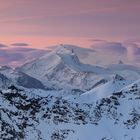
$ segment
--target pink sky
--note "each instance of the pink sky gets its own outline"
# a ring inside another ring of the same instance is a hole
[[[21,42],[28,42],[34,46],[42,47],[51,45],[56,44],[61,42],[68,43],[72,43],[82,45],[86,47],[89,45],[88,39],[101,39],[117,41],[139,38],[140,32],[140,27],[139,29],[140,21],[140,15],[139,17],[140,9],[140,0],[103,0],[105,1],[97,0],[59,0],[27,0],[1,0],[0,3],[0,40],[2,43]]]
[[[4,44],[10,47],[6,48],[7,51],[9,49],[7,48],[16,47],[9,44],[18,43],[23,43],[30,44],[25,47],[31,48],[42,49],[48,46],[59,44],[71,44],[78,45],[84,47],[89,47],[94,43],[88,40],[98,39],[116,42],[122,42],[127,40],[135,42],[135,41],[140,42],[140,5],[140,0],[0,0],[0,44]],[[4,54],[1,52],[4,50],[0,50],[2,55],[0,56],[3,61]]]

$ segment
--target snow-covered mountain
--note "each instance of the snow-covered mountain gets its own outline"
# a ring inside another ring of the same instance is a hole
[[[123,64],[117,64],[107,65],[103,67],[101,66],[85,64],[80,61],[77,54],[85,52],[84,51],[84,50],[74,46],[61,45],[57,47],[56,47],[49,53],[33,61],[26,64],[19,68],[19,70],[43,82],[43,83],[47,88],[58,89],[66,88],[67,89],[78,89],[82,91],[86,91],[103,84],[107,82],[108,81],[112,80],[113,75],[117,74],[132,82],[137,81],[140,77],[139,67]],[[84,49],[88,52],[90,50],[86,49],[88,50]]]
[[[64,45],[58,47],[57,48],[48,54],[48,53],[45,55],[35,60],[24,65],[20,68],[19,69],[25,73],[43,82],[44,85],[49,86],[61,88],[64,87],[71,87],[74,89],[78,87],[78,89],[82,89],[83,90],[92,88],[96,83],[104,79],[105,79],[106,75],[110,74],[112,72],[107,69],[102,67],[91,65],[81,63],[78,58],[73,49],[69,48]]]
[[[3,140],[88,140],[136,140],[140,139],[139,129],[140,123],[140,109],[139,105],[140,99],[140,68],[138,67],[126,64],[121,61],[117,64],[112,64],[101,66],[85,64],[81,61],[80,52],[82,57],[85,52],[89,54],[90,50],[68,45],[60,45],[50,52],[35,60],[25,64],[20,67],[15,69],[5,66],[0,66],[0,139]]]
[[[140,81],[138,81],[128,86],[127,86],[118,92],[113,92],[108,95],[101,98],[93,98],[92,97],[93,101],[89,103],[88,99],[84,101],[75,102],[75,99],[68,100],[61,97],[56,97],[48,94],[44,97],[38,95],[37,92],[30,94],[13,86],[7,90],[0,92],[0,101],[1,109],[0,107],[1,114],[0,125],[1,123],[0,139],[5,140],[3,139],[23,140],[21,139],[33,140],[31,139],[38,140],[36,139],[43,140],[81,140],[94,140],[92,139],[101,140],[138,140],[140,137],[139,131],[140,119],[140,110],[139,106],[140,94]],[[106,91],[102,90],[106,95]],[[84,98],[87,96],[83,94]],[[94,96],[94,94],[90,93],[91,94]]]
[[[0,69],[0,73],[4,75],[7,79],[9,79],[7,82],[11,81],[19,85],[26,87],[39,88],[43,88],[44,85],[46,89],[63,89],[67,90],[70,89],[70,91],[74,91],[84,92],[103,84],[111,80],[112,80],[113,75],[119,75],[128,81],[132,83],[140,78],[140,75],[139,68],[135,66],[124,64],[123,64],[122,60],[121,63],[117,64],[112,64],[103,66],[91,65],[82,63],[81,60],[82,56],[89,55],[87,54],[91,51],[92,53],[92,50],[71,45],[60,45],[56,47],[53,48],[51,52],[44,55],[35,60],[25,64],[22,66],[14,70],[11,68],[6,66],[2,66]],[[22,82],[20,82],[21,80],[22,78]],[[24,85],[23,83],[24,80]]]

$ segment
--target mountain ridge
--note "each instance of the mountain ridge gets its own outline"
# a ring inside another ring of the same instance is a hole
[[[127,86],[118,92],[114,92],[110,95],[96,100],[92,104],[88,102],[82,103],[81,102],[75,103],[71,100],[71,101],[66,100],[61,97],[55,97],[51,95],[47,95],[44,97],[39,96],[34,93],[31,95],[13,86],[4,91],[0,92],[1,115],[2,119],[0,121],[2,125],[2,129],[0,137],[2,139],[29,139],[56,140],[65,140],[77,139],[84,140],[87,138],[90,140],[96,139],[97,140],[129,140],[133,139],[136,140],[140,138],[139,131],[140,116],[139,111],[140,89],[140,80]],[[119,129],[120,131],[116,131]],[[92,132],[96,132],[96,134]]]
[[[94,75],[110,73],[109,70],[106,69],[98,66],[94,66],[81,63],[78,58],[77,56],[72,49],[65,48],[65,46],[60,46],[48,54],[45,55],[31,62],[24,65],[20,68],[20,71],[22,71],[41,81],[44,81],[45,84],[43,85],[49,85],[48,80],[51,84],[53,82],[58,88],[60,83],[70,86],[78,84],[76,82],[82,82],[82,76],[86,77],[88,75],[93,75],[92,77],[96,76]],[[76,80],[74,83],[70,84],[68,84],[75,80]],[[65,79],[63,78],[67,77],[67,79]],[[45,82],[46,80],[46,84]]]

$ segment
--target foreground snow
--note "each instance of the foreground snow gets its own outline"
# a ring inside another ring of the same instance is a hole
[[[101,140],[129,140],[133,139],[136,140],[140,139],[139,129],[140,123],[140,110],[139,106],[140,98],[140,81],[138,81],[133,84],[127,86],[118,92],[112,93],[108,95],[101,98],[94,98],[92,103],[86,102],[77,102],[73,100],[75,99],[70,100],[64,99],[59,96],[54,96],[47,93],[47,97],[43,96],[36,95],[37,92],[33,93],[25,92],[15,88],[16,87],[10,87],[9,90],[6,90],[0,93],[0,104],[1,118],[0,123],[1,127],[0,135],[0,139],[13,139],[17,140],[21,139],[34,140],[40,139],[45,140],[72,140],[76,139],[83,140],[94,140],[92,139]],[[83,97],[86,98],[87,93]]]

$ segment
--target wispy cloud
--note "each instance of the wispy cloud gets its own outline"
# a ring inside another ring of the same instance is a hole
[[[90,47],[92,48],[100,54],[104,54],[105,58],[109,58],[113,60],[113,59],[117,59],[121,58],[121,59],[126,61],[124,62],[133,63],[137,63],[135,62],[139,63],[140,57],[140,47],[138,43],[129,41],[125,42],[112,42],[99,40],[95,41],[97,40],[93,41],[93,45]]]
[[[11,66],[16,67],[21,65],[25,63],[41,56],[46,53],[47,53],[47,50],[37,49],[32,48],[18,47],[10,48],[10,47],[6,49],[2,49],[1,47],[0,52],[0,65],[6,65],[4,64]]]
[[[107,52],[111,52],[121,54],[125,54],[127,50],[124,45],[120,42],[115,42],[101,41],[103,40],[99,41],[100,40],[93,42],[93,45],[91,46],[93,49]]]
[[[15,46],[23,46],[21,47],[25,46],[29,46],[29,44],[27,43],[14,43],[10,45]]]
[[[140,48],[138,44],[131,42],[133,43],[129,42],[127,43],[125,43],[125,45],[127,49],[127,56],[129,61],[132,62],[139,62],[140,58]]]
[[[0,48],[4,48],[8,47],[8,45],[2,44],[0,42]]]

